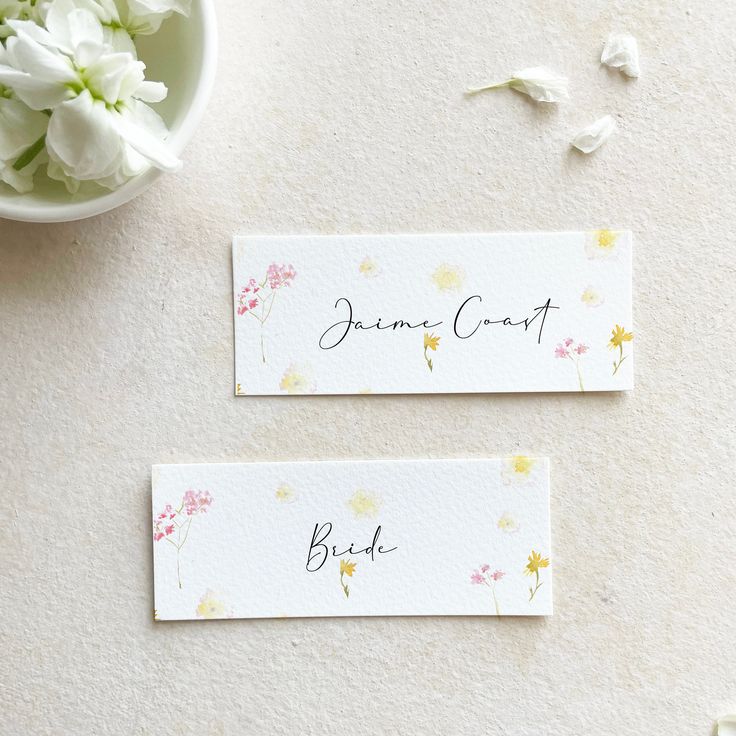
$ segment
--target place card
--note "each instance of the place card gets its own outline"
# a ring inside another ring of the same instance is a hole
[[[547,459],[517,456],[504,459],[412,461],[316,462],[154,466],[152,474],[154,575],[155,589],[154,618],[160,620],[346,616],[494,615],[535,616],[552,614],[552,570],[549,523],[549,475]]]
[[[586,232],[439,235],[260,237],[236,237],[233,244],[236,395],[619,391],[633,388],[633,340],[631,296],[631,233],[623,231],[599,230]]]

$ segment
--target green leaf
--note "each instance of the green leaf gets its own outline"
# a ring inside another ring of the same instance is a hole
[[[31,163],[43,149],[45,145],[46,136],[44,133],[40,138],[21,154],[13,166],[13,170],[20,171]]]

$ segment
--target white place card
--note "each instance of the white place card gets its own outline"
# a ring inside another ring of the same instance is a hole
[[[588,232],[392,236],[288,237],[235,237],[233,248],[235,343],[235,391],[237,395],[399,393],[620,391],[633,388],[633,341],[631,295],[631,234],[624,231],[597,230]]]
[[[157,465],[153,469],[154,618],[160,620],[231,618],[418,615],[535,616],[552,614],[552,570],[549,522],[549,476],[547,459],[518,456],[505,459],[469,460],[324,462],[191,465]]]

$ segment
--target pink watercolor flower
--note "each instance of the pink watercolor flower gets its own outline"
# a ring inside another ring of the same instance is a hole
[[[187,490],[184,495],[183,500],[184,511],[187,516],[191,516],[201,512],[206,514],[207,508],[212,504],[212,498],[209,491],[201,491]]]
[[[490,569],[490,565],[486,564],[485,564],[481,566],[480,571],[483,573],[485,573],[489,571]]]
[[[496,570],[491,576],[492,580],[495,582],[499,581],[501,579],[505,576],[505,572],[498,570]]]
[[[573,344],[574,340],[571,338],[566,338],[564,341],[564,343],[565,347],[569,347]]]
[[[555,357],[560,358],[565,358],[569,357],[569,353],[566,348],[559,344],[555,349]]]
[[[213,500],[212,496],[209,491],[197,491],[189,489],[184,494],[180,505],[176,510],[168,503],[162,513],[154,514],[153,521],[153,538],[155,542],[165,539],[176,548],[177,562],[177,575],[179,588],[182,587],[180,572],[180,551],[188,539],[190,528],[195,516],[202,513],[206,513]]]
[[[291,282],[296,276],[296,272],[290,263],[288,267],[284,265],[280,266],[273,262],[267,269],[267,278],[269,286],[273,291],[284,286],[289,287]]]
[[[585,345],[581,343],[575,348],[575,352],[579,355],[583,355],[584,354],[589,350],[588,346]]]
[[[483,584],[485,581],[483,576],[476,570],[471,574],[470,578],[472,584]]]

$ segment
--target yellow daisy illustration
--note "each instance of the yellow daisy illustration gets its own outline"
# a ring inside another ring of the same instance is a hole
[[[533,472],[537,464],[537,460],[531,457],[523,455],[517,455],[506,459],[502,472],[502,477],[505,483],[518,485],[527,483],[531,480]]]
[[[507,511],[498,519],[497,526],[500,530],[506,533],[511,533],[515,532],[519,530],[519,525],[511,515]]]
[[[292,365],[284,373],[280,382],[279,387],[281,390],[289,394],[302,394],[310,392],[312,387],[310,385],[309,379],[302,373],[298,367]]]
[[[381,502],[378,496],[363,490],[359,488],[348,501],[348,506],[351,510],[356,518],[371,518],[376,516],[380,508]]]
[[[617,243],[620,233],[612,230],[603,229],[593,231],[588,234],[586,238],[585,249],[586,254],[589,259],[605,259],[613,257],[617,251]]]
[[[604,300],[600,294],[596,290],[589,286],[583,292],[581,296],[581,301],[588,307],[594,308],[603,304]]]
[[[463,271],[460,267],[447,264],[441,264],[435,271],[432,276],[432,280],[437,288],[441,291],[457,291],[461,289],[464,281],[465,276]]]
[[[291,503],[296,500],[296,493],[289,485],[283,484],[276,489],[275,494],[276,499],[281,503]]]
[[[216,595],[213,591],[207,590],[200,600],[196,610],[197,617],[208,619],[217,619],[229,617],[229,613],[225,605]]]
[[[376,276],[380,274],[380,269],[374,260],[367,256],[359,265],[359,273],[365,277],[371,278]]]

